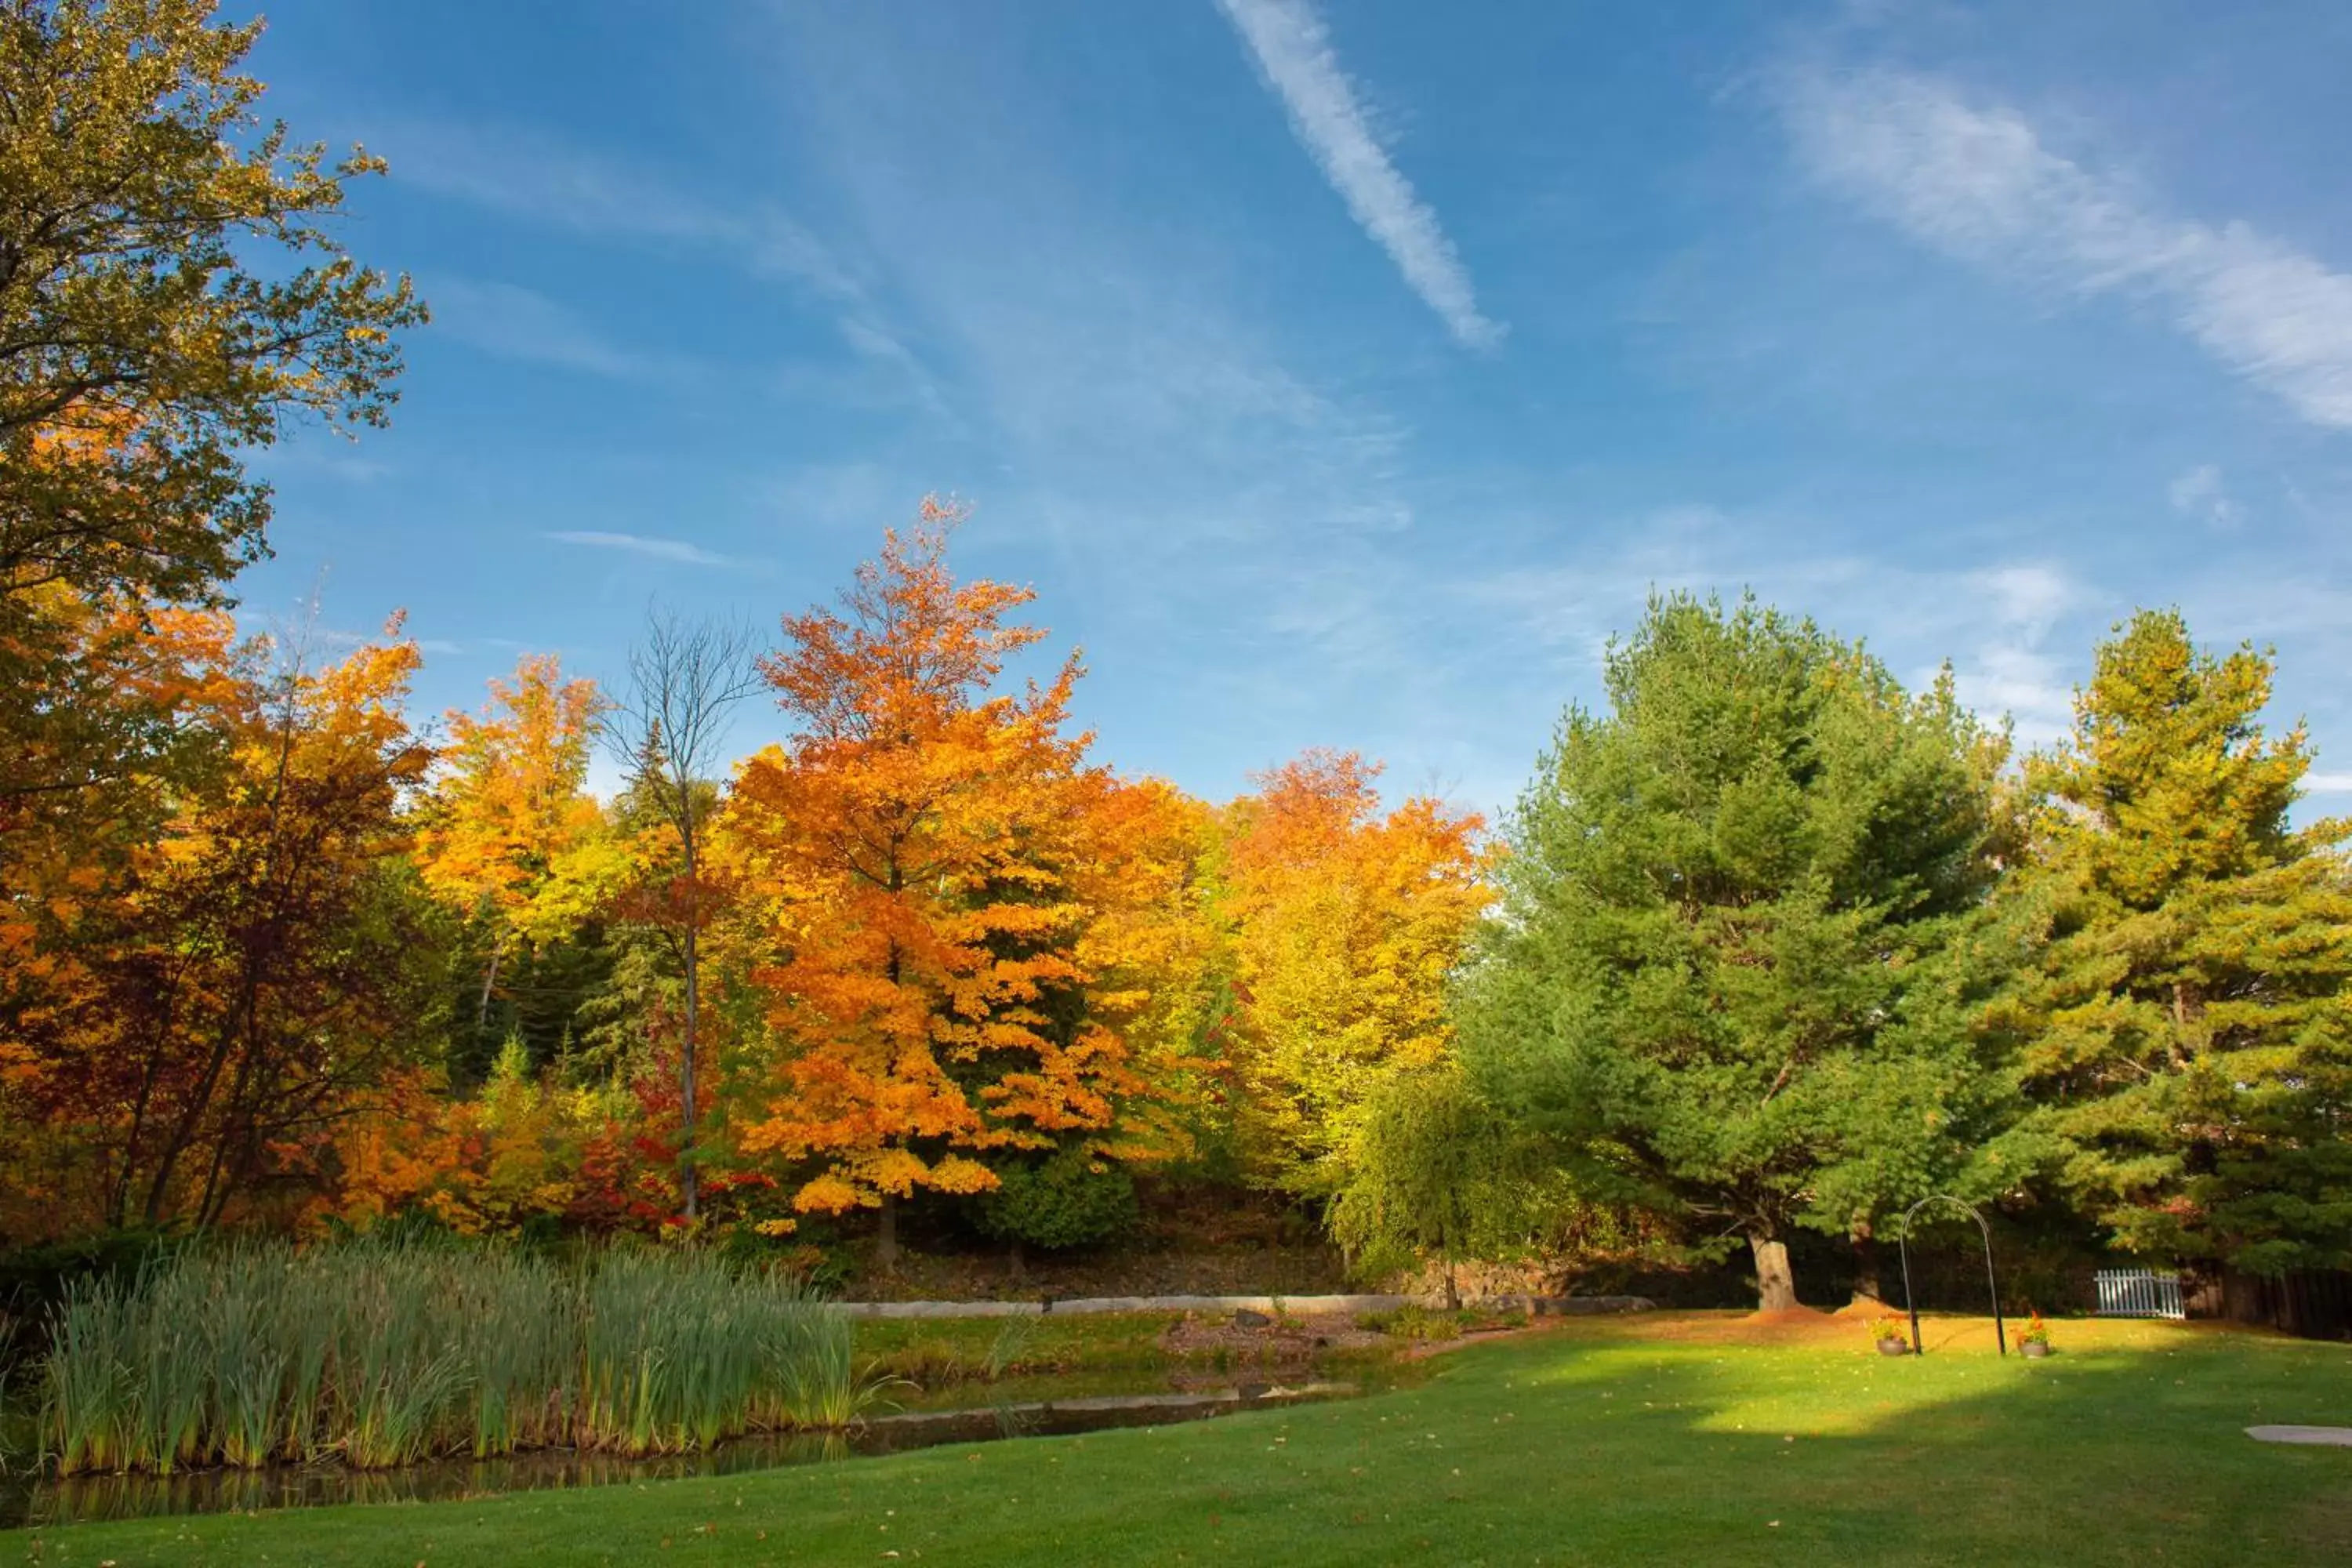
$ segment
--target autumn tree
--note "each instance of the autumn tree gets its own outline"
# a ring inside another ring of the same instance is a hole
[[[313,416],[346,428],[383,424],[401,363],[396,333],[425,319],[408,282],[355,263],[332,233],[349,179],[382,172],[383,163],[356,149],[340,161],[257,119],[263,84],[238,70],[262,25],[218,23],[213,0],[0,0],[0,615],[17,612],[19,596],[46,583],[147,598],[201,599],[261,550],[269,489],[246,474],[245,454],[275,441],[290,420]]]
[[[247,474],[247,457],[305,416],[347,430],[384,423],[401,363],[397,334],[425,318],[407,282],[355,263],[333,235],[347,180],[383,168],[359,150],[338,162],[256,119],[262,84],[238,70],[261,26],[219,24],[211,0],[0,0],[0,859],[37,852],[21,833],[115,819],[120,802],[74,801],[76,795],[177,770],[187,736],[154,703],[110,698],[107,684],[141,616],[155,602],[215,603],[230,573],[262,552],[270,491]]]
[[[14,1089],[42,1124],[58,1160],[58,1219],[206,1225],[314,1159],[386,1070],[416,1046],[421,899],[400,858],[407,839],[402,807],[431,761],[402,711],[415,645],[392,637],[320,669],[265,642],[229,645],[223,618],[194,616],[177,630],[194,666],[181,673],[180,719],[220,735],[215,769],[160,784],[153,837],[111,862],[89,866],[48,897],[17,961],[37,965],[37,985],[17,990],[7,1027],[27,1056]]]
[[[1261,1165],[1289,1189],[1324,1197],[1341,1185],[1359,1121],[1378,1086],[1392,1074],[1433,1069],[1446,1059],[1453,1037],[1446,1007],[1446,982],[1490,893],[1483,879],[1479,817],[1418,796],[1384,814],[1376,786],[1380,768],[1354,754],[1314,752],[1259,776],[1259,792],[1228,807],[1218,907],[1233,935],[1235,1009],[1229,1055],[1241,1089],[1238,1114]]]
[[[2098,648],[2092,681],[2077,694],[2072,738],[2030,768],[2039,804],[2035,858],[2020,890],[2047,919],[2045,960],[2017,992],[2011,1026],[2029,1042],[2025,1061],[2040,1128],[2059,1140],[2063,1185],[2124,1247],[2169,1258],[2224,1262],[2256,1272],[2347,1266],[2352,1256],[2352,883],[2340,850],[2352,825],[2326,820],[2297,829],[2288,816],[2311,761],[2302,725],[2273,737],[2260,724],[2271,691],[2272,659],[2246,646],[2218,657],[2197,648],[2178,612],[2142,611]]]
[[[14,711],[59,702],[40,725],[11,727],[18,745],[0,749],[0,773],[17,787],[0,787],[0,1235],[48,1234],[52,1226],[97,1226],[110,1208],[94,1194],[113,1177],[103,1166],[116,1130],[86,1058],[100,1044],[89,1026],[110,1017],[105,996],[116,945],[147,928],[140,900],[186,802],[215,795],[230,763],[233,734],[222,713],[237,705],[234,626],[225,615],[170,608],[143,612],[115,598],[91,599],[56,584],[39,592],[52,638],[41,681],[29,689],[0,683],[0,702]],[[116,767],[115,742],[139,737],[139,767]]]
[[[636,838],[642,852],[640,873],[625,902],[625,913],[658,932],[678,971],[681,996],[678,1082],[680,1103],[679,1182],[683,1214],[689,1222],[698,1215],[700,1188],[695,1149],[699,1111],[702,945],[704,934],[724,896],[708,868],[708,841],[720,797],[713,783],[733,708],[759,687],[751,637],[746,628],[656,612],[631,654],[628,695],[605,732],[617,760],[628,770],[632,802],[647,822]]]
[[[1674,597],[1654,601],[1637,633],[1608,654],[1606,713],[1572,709],[1510,825],[1500,907],[1485,931],[1460,1003],[1463,1058],[1485,1097],[1565,1145],[1591,1191],[1749,1243],[1766,1310],[1797,1303],[1785,1244],[1793,1226],[1854,1236],[1931,1190],[1997,1191],[2022,1173],[1993,1142],[2008,1109],[1995,1037],[1979,1026],[2003,952],[1981,923],[1998,840],[1993,785],[2003,748],[1957,704],[1948,679],[1912,698],[1864,650],[1769,609]]]
[[[784,621],[784,647],[761,665],[797,732],[741,765],[727,822],[730,848],[765,957],[751,976],[765,995],[778,1058],[761,1117],[740,1135],[747,1151],[814,1167],[793,1198],[803,1213],[880,1209],[879,1258],[895,1255],[895,1203],[919,1190],[972,1194],[997,1184],[990,1162],[1109,1139],[1127,1104],[1150,1090],[1122,1027],[1139,1002],[1088,944],[1106,910],[1129,902],[1130,856],[1104,826],[1120,821],[1121,785],[1085,759],[1089,736],[1068,732],[1067,704],[1081,669],[1074,654],[1046,684],[998,691],[1007,660],[1041,640],[1043,630],[1008,622],[1031,592],[990,581],[955,582],[946,562],[954,510],[929,501],[912,533],[887,532],[879,559],[861,567],[838,612],[817,609]]]
[[[486,1027],[501,966],[517,949],[527,954],[566,938],[596,914],[625,878],[625,855],[586,784],[601,717],[608,705],[591,679],[564,678],[556,657],[531,655],[521,658],[511,679],[492,680],[490,701],[479,715],[452,710],[438,777],[419,812],[415,859],[426,887],[487,930],[487,948],[474,1011],[477,1035]]]

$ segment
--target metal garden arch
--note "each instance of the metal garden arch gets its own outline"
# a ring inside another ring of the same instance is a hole
[[[2005,1329],[1999,1300],[1989,1226],[1980,1213],[1972,1205],[1948,1194],[1932,1194],[1915,1203],[1906,1213],[1903,1232],[1898,1236],[1906,1307],[1910,1321],[1913,1353],[1923,1354],[1918,1310],[1913,1293],[1908,1266],[1907,1239],[1913,1217],[1928,1204],[1942,1203],[1957,1207],[1978,1223],[1982,1237],[1997,1342],[2001,1356],[2006,1356]]]

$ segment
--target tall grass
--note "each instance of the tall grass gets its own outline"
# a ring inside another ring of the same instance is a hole
[[[751,1430],[834,1428],[853,1423],[877,1392],[856,1370],[849,1321],[792,1281],[693,1251],[623,1249],[572,1266],[509,1250],[365,1243],[301,1251],[268,1244],[166,1254],[129,1279],[97,1279],[71,1289],[53,1313],[42,1379],[41,1441],[61,1473],[235,1467],[336,1458],[357,1468],[386,1468],[447,1453],[490,1457],[558,1445],[635,1454],[694,1450]]]

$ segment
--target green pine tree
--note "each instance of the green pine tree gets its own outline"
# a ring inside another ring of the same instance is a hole
[[[2059,1142],[2063,1184],[2126,1248],[2181,1260],[2217,1260],[2258,1272],[2352,1262],[2352,884],[2339,849],[2352,825],[2326,821],[2297,831],[2287,819],[2310,761],[2303,726],[2270,740],[2257,721],[2270,696],[2273,660],[2246,646],[2221,658],[2197,649],[2179,613],[2142,611],[2099,648],[2091,685],[2078,693],[2072,742],[2033,763],[2037,857],[2024,888],[2048,925],[2044,959],[2014,996],[2010,1026],[2031,1041],[2024,1060],[2040,1126]]]
[[[1998,1191],[2017,1173],[1990,1136],[2006,1119],[2008,1098],[1979,1022],[2009,949],[1985,910],[1999,840],[1995,781],[2006,750],[1958,704],[1948,679],[1914,699],[1863,648],[1746,601],[1733,610],[1680,596],[1654,602],[1638,633],[1609,652],[1607,714],[1571,710],[1511,826],[1503,900],[1461,994],[1461,1053],[1486,1096],[1582,1152],[1589,1190],[1680,1218],[1703,1243],[1751,1246],[1766,1310],[1797,1303],[1785,1243],[1793,1226],[1862,1237],[1928,1191]]]

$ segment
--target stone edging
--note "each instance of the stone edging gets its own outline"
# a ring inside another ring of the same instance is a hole
[[[1435,1306],[1429,1299],[1393,1294],[1345,1294],[1341,1295],[1232,1296],[1187,1295],[1020,1300],[839,1302],[837,1306],[854,1319],[945,1319],[1152,1312],[1229,1313],[1237,1310],[1317,1316],[1395,1310],[1407,1306]],[[1622,1296],[1547,1298],[1511,1296],[1483,1299],[1469,1305],[1490,1310],[1526,1310],[1535,1316],[1601,1314],[1651,1310],[1655,1304],[1641,1297]]]
[[[1322,1315],[1391,1310],[1416,1302],[1414,1297],[1368,1294],[1296,1296],[1176,1296],[1093,1298],[1019,1301],[950,1301],[845,1302],[836,1304],[848,1317],[865,1319],[971,1318],[1149,1312],[1160,1311],[1223,1313],[1244,1310],[1272,1313],[1278,1310],[1297,1315]]]

